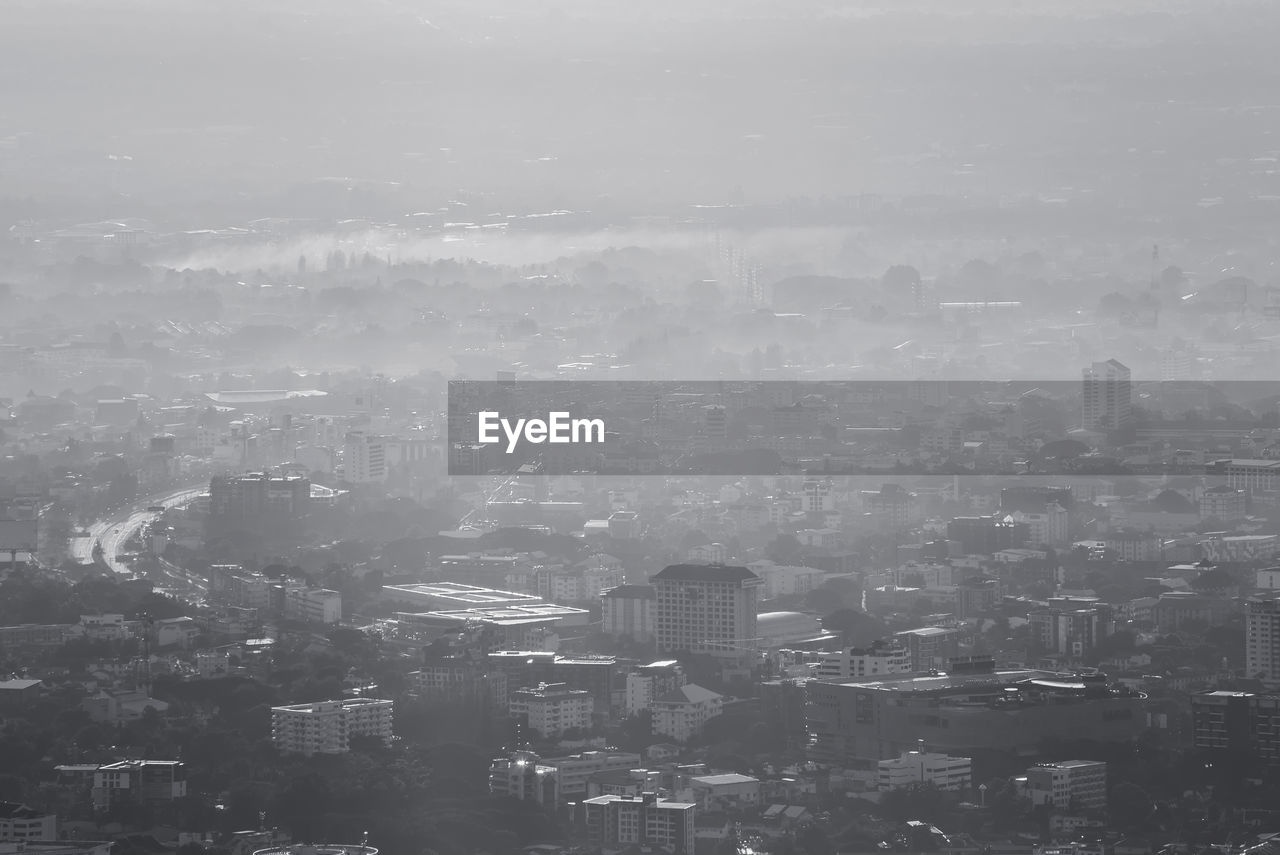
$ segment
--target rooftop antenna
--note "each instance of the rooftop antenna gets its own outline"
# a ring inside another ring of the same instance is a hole
[[[1153,244],[1150,280],[1150,288],[1153,292],[1157,289],[1158,285],[1157,273],[1159,264],[1159,248],[1158,244]]]

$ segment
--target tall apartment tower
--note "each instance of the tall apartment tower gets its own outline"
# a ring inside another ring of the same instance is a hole
[[[757,630],[756,626],[761,578],[746,568],[738,566],[681,564],[667,567],[652,578],[655,595],[655,632],[658,650],[667,652],[682,651],[707,654],[723,659],[744,660],[753,654],[757,645]]]
[[[1112,359],[1104,362],[1096,362],[1083,372],[1082,395],[1082,426],[1087,430],[1113,431],[1128,427],[1132,419],[1132,391],[1130,370],[1117,360]]]
[[[1280,686],[1280,595],[1254,597],[1246,604],[1246,644],[1246,678],[1260,678],[1266,686]]]
[[[388,471],[388,443],[385,437],[354,431],[346,434],[344,442],[344,467],[345,479],[351,483],[379,483],[387,481]]]

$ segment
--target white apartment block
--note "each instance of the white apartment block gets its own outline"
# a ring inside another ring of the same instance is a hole
[[[386,481],[388,474],[388,439],[384,437],[353,431],[345,436],[343,462],[345,480],[350,483],[380,483]]]
[[[878,762],[879,789],[883,791],[903,788],[918,784],[929,784],[943,790],[959,791],[968,789],[972,782],[972,763],[970,758],[949,756],[945,754],[920,751],[909,751],[897,758]]]
[[[669,660],[638,667],[627,675],[625,691],[625,711],[628,716],[636,715],[651,708],[655,699],[687,684],[688,679],[682,667],[676,660]]]
[[[690,683],[654,700],[650,707],[652,716],[652,731],[654,735],[663,736],[674,742],[682,744],[700,735],[707,721],[720,715],[723,708],[723,696],[695,684]]]
[[[510,693],[508,704],[510,716],[527,721],[528,729],[547,739],[554,739],[569,729],[587,729],[591,727],[594,710],[594,700],[590,692],[583,690],[571,689],[564,683],[549,684],[541,682],[537,687],[525,688]]]
[[[909,673],[912,669],[912,656],[906,646],[896,643],[877,643],[867,648],[846,648],[836,652],[823,654],[819,660],[814,675],[817,679],[825,681],[842,681],[898,673]]]
[[[49,841],[57,839],[57,815],[36,810],[24,804],[0,802],[0,842],[25,841]]]
[[[389,741],[392,736],[394,702],[390,700],[356,698],[277,707],[272,708],[272,741],[280,751],[307,755],[344,753],[348,751],[350,738],[356,736],[370,736]]]
[[[291,588],[286,590],[284,605],[284,615],[286,619],[310,623],[327,624],[338,624],[342,617],[342,598],[339,592],[327,589],[309,588]]]

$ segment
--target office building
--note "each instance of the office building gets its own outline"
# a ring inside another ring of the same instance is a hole
[[[692,855],[695,848],[696,816],[696,804],[670,801],[658,798],[654,793],[645,793],[639,796],[609,795],[585,800],[584,805],[588,845],[599,851],[614,852],[633,847],[660,847],[675,855]]]
[[[1242,491],[1249,495],[1275,492],[1280,485],[1280,460],[1268,459],[1231,458],[1212,461],[1206,465],[1206,473],[1212,476],[1225,477],[1227,487]]]
[[[757,647],[758,590],[762,581],[746,567],[680,564],[667,567],[652,578],[655,594],[655,634],[659,652],[686,651],[734,661],[744,661],[754,657]]]
[[[923,518],[923,508],[916,494],[908,491],[898,484],[884,484],[879,491],[863,491],[861,495],[864,511],[873,518],[877,527],[892,531],[904,531],[920,523]]]
[[[1250,764],[1257,763],[1263,766],[1280,766],[1280,696],[1218,690],[1191,695],[1191,706],[1193,741],[1195,748],[1217,753],[1230,763],[1243,765],[1240,771],[1247,771]]]
[[[1132,392],[1130,370],[1115,359],[1103,362],[1096,362],[1083,371],[1081,413],[1081,424],[1086,430],[1107,432],[1124,429],[1132,425]]]
[[[966,791],[972,785],[972,760],[967,757],[958,757],[926,751],[922,748],[904,753],[897,758],[879,761],[877,765],[880,791],[902,789],[917,785],[930,785],[943,790]]]
[[[1057,810],[1097,810],[1105,808],[1107,803],[1107,766],[1105,762],[1095,761],[1074,760],[1038,765],[1027,771],[1027,787],[1033,806],[1047,805]]]
[[[389,741],[392,735],[394,702],[390,700],[356,698],[276,707],[272,708],[272,741],[280,751],[305,755],[346,753],[349,749],[351,737],[371,737]]]
[[[187,781],[185,764],[180,761],[142,760],[127,760],[106,764],[76,764],[55,767],[58,785],[80,793],[87,793],[94,808],[100,811],[108,810],[114,804],[121,802],[135,803],[168,802],[187,796]]]
[[[547,651],[506,651],[489,652],[485,660],[490,671],[505,674],[511,689],[536,686],[540,683],[565,684],[568,688],[590,692],[597,712],[607,712],[611,709],[614,693],[625,684],[616,659],[614,656],[586,654],[579,656],[566,656]]]

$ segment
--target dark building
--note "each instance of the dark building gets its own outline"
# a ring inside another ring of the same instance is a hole
[[[780,734],[789,751],[802,748],[807,744],[808,736],[805,710],[807,701],[806,685],[810,681],[803,679],[785,679],[762,682],[758,687],[761,717],[772,733]]]
[[[1004,549],[1024,546],[1028,541],[1030,533],[1028,524],[1008,522],[996,516],[984,517],[955,517],[948,523],[947,532],[948,540],[958,544],[962,554],[971,555],[989,555]]]
[[[1019,512],[1035,514],[1043,513],[1049,503],[1054,503],[1067,510],[1071,510],[1073,506],[1073,496],[1070,488],[1040,486],[1020,485],[1002,489],[1000,493],[1000,510],[1002,514]]]
[[[220,534],[242,531],[259,534],[288,533],[310,513],[310,479],[297,476],[274,476],[267,473],[252,473],[234,476],[221,476],[213,478],[210,483],[210,514],[209,521],[211,533]]]
[[[1047,737],[1081,732],[1100,742],[1130,742],[1147,726],[1143,696],[1107,685],[1105,675],[1064,674],[1037,670],[996,671],[989,656],[952,661],[946,673],[933,675],[905,674],[886,676],[874,681],[842,683],[809,682],[807,712],[812,760],[869,770],[880,760],[894,758],[915,748],[923,738],[931,751],[966,756],[975,751],[1002,752],[1024,757],[1036,756]]]
[[[1196,748],[1220,753],[1227,761],[1249,765],[1255,761],[1267,766],[1280,765],[1280,696],[1227,691],[1212,691],[1191,696],[1193,743]]]

